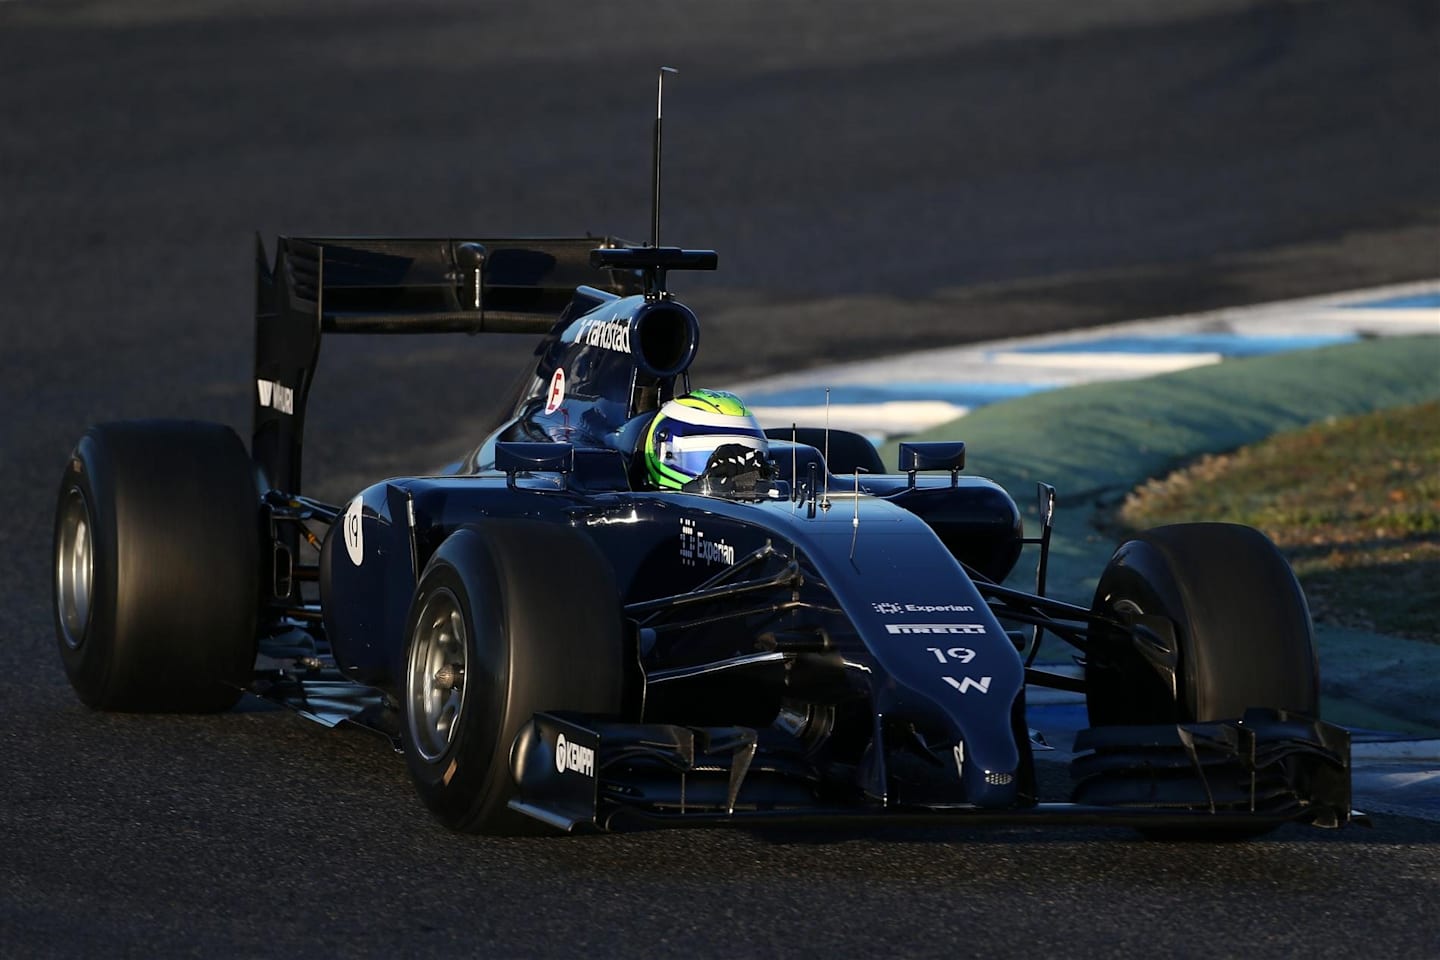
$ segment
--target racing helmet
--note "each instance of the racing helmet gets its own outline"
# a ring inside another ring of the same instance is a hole
[[[692,391],[665,403],[653,419],[645,436],[644,457],[648,479],[661,488],[678,489],[703,475],[717,449],[726,445],[740,445],[750,457],[763,461],[769,451],[766,437],[755,418],[740,398],[728,392],[701,389]]]

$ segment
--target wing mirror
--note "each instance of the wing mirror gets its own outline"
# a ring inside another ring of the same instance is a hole
[[[574,466],[574,448],[570,443],[501,441],[495,444],[495,468],[507,474],[507,484],[514,487],[517,473],[537,473],[548,472],[564,474],[572,473]]]
[[[942,442],[915,442],[901,443],[899,449],[899,470],[908,474],[910,488],[916,487],[916,472],[947,470],[951,472],[951,486],[958,486],[958,474],[965,466],[965,443],[961,441]]]

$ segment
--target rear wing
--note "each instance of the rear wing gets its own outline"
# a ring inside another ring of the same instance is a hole
[[[323,333],[548,333],[582,284],[623,296],[644,292],[641,272],[623,267],[592,267],[592,250],[629,245],[615,238],[497,239],[279,238],[273,269],[267,261],[263,242],[257,236],[255,378],[252,455],[268,488],[299,494],[304,411]]]

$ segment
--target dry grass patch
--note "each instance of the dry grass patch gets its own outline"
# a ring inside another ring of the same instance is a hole
[[[1162,479],[1149,481],[1128,495],[1117,517],[1125,531],[1186,520],[1217,520],[1249,524],[1262,530],[1284,550],[1305,588],[1317,621],[1440,642],[1440,402],[1318,423],[1224,455],[1210,456]]]

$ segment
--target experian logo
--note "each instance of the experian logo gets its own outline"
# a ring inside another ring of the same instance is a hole
[[[888,615],[903,613],[967,613],[975,611],[972,605],[957,604],[919,604],[884,602],[872,602],[873,609],[879,614]]]
[[[910,623],[906,624],[885,624],[887,632],[893,635],[970,635],[985,634],[985,626],[978,624],[961,624]]]

